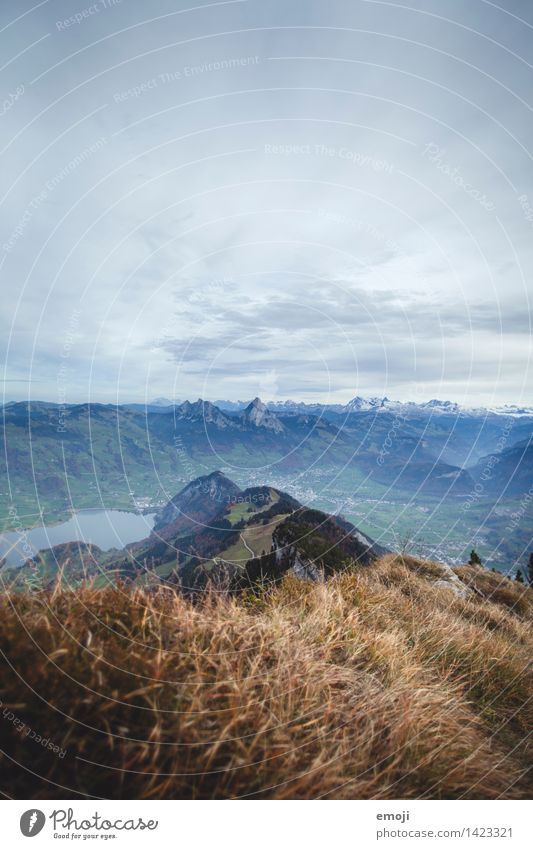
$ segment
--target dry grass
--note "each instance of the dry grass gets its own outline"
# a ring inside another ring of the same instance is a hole
[[[388,555],[374,567],[348,572],[318,586],[287,577],[278,589],[234,599],[207,596],[196,605],[166,589],[152,593],[123,586],[101,590],[87,587],[76,593],[60,591],[4,596],[0,618],[0,645],[6,660],[0,681],[3,792],[10,797],[219,798],[250,796],[257,798],[521,798],[529,795],[527,734],[532,720],[530,661],[532,655],[531,612],[533,591],[498,576],[464,567],[456,573],[476,590],[466,600],[432,584],[439,576],[439,565]],[[61,758],[25,734],[28,727],[67,753]],[[10,713],[27,727],[18,731]]]

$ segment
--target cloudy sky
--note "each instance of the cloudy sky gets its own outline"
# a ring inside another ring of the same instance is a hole
[[[37,398],[63,402],[192,398],[287,398],[339,402],[361,394],[420,400],[437,397],[472,404],[532,403],[530,360],[533,233],[533,9],[527,0],[407,0],[239,0],[205,3],[188,0],[43,0],[3,0],[0,11],[1,66],[0,146],[2,333],[5,399]]]

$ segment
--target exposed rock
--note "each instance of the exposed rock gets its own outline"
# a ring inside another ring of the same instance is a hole
[[[289,569],[289,573],[301,579],[316,582],[325,582],[325,577],[324,570],[320,568],[317,564],[310,560],[306,560],[296,551],[291,554],[293,561],[293,566]]]
[[[446,564],[439,564],[441,572],[441,576],[438,580],[434,582],[433,586],[441,588],[443,587],[451,590],[458,596],[462,598],[466,598],[474,595],[473,591],[464,584],[455,573],[452,568]]]
[[[186,401],[178,408],[177,415],[177,419],[192,422],[202,422],[205,424],[212,424],[221,429],[232,428],[236,427],[235,421],[230,417],[224,414],[220,409],[210,402],[199,399],[197,402],[193,403]]]
[[[245,408],[240,415],[240,419],[243,424],[259,428],[265,428],[275,433],[282,433],[285,429],[283,425],[276,415],[269,411],[266,405],[257,397]]]
[[[454,580],[449,580],[441,579],[434,582],[433,586],[437,588],[445,588],[451,590],[456,595],[461,598],[467,598],[473,596],[473,591],[462,583],[456,576]]]

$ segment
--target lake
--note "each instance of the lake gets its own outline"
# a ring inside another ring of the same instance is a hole
[[[36,552],[65,542],[78,541],[95,544],[103,550],[114,548],[122,548],[129,543],[135,542],[149,535],[154,523],[155,513],[141,514],[119,510],[80,510],[64,523],[47,526],[40,526],[22,532],[12,531],[0,535],[0,557],[4,557],[10,567],[20,565],[31,555],[24,546],[29,545]]]

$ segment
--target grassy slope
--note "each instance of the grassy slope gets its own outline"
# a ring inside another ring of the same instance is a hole
[[[318,586],[288,577],[276,590],[234,599],[207,596],[196,606],[168,589],[153,593],[122,587],[99,590],[88,587],[75,594],[60,590],[4,597],[0,621],[0,646],[6,659],[0,682],[1,707],[67,752],[63,759],[23,735],[5,715],[0,716],[3,792],[17,798],[75,796],[181,798],[195,797],[358,798],[519,798],[532,793],[525,772],[529,759],[525,739],[532,720],[530,661],[532,650],[531,622],[533,591],[492,573],[469,567],[458,569],[459,577],[475,590],[467,600],[433,584],[440,571],[436,564],[388,555],[373,568],[353,570]]]
[[[278,525],[287,518],[288,514],[281,514],[270,520],[267,526],[259,525],[252,525],[247,527],[241,531],[241,539],[236,543],[223,551],[217,556],[217,560],[233,562],[244,566],[247,561],[252,557],[251,550],[255,556],[261,556],[262,553],[268,553],[271,549],[273,532]]]

